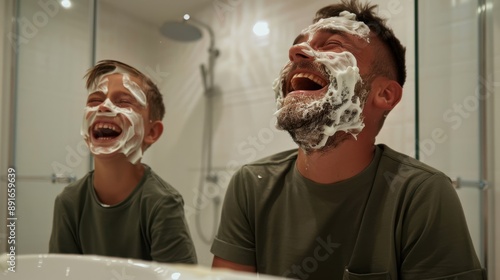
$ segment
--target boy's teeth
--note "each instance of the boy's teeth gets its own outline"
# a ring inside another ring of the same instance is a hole
[[[106,123],[99,123],[94,126],[95,131],[96,130],[101,129],[110,129],[119,132],[122,130],[118,128],[118,127],[112,124]]]

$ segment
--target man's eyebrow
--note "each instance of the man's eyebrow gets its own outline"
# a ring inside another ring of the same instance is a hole
[[[347,33],[336,29],[324,28],[322,28],[317,31],[322,32],[323,32],[327,33],[331,35],[339,35],[345,39],[351,41],[346,34]],[[307,35],[308,34],[299,34],[293,42],[293,45],[295,45],[300,41],[304,39]]]
[[[293,45],[295,45],[300,41],[307,35],[304,34],[299,34],[293,42]]]
[[[320,30],[320,31],[327,33],[331,35],[338,35],[345,39],[349,39],[347,35],[346,36],[346,32],[335,29],[331,29],[325,28]]]

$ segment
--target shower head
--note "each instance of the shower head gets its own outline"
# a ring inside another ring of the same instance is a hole
[[[202,37],[202,33],[199,28],[190,24],[185,21],[181,22],[175,21],[166,21],[160,28],[161,34],[168,38],[178,41],[187,42],[198,40]]]
[[[182,21],[166,21],[160,28],[161,34],[168,38],[183,42],[188,42],[197,40],[202,37],[202,32],[197,26],[205,28],[208,33],[210,41],[208,52],[209,52],[208,67],[203,64],[201,66],[201,71],[203,79],[203,85],[208,96],[213,90],[213,71],[215,60],[219,55],[219,51],[215,47],[215,37],[212,28],[208,25],[189,16],[189,14],[185,14]],[[195,25],[190,25],[187,21],[195,22]]]
[[[160,32],[166,37],[175,40],[184,42],[188,42],[197,40],[202,37],[202,33],[198,26],[205,28],[208,32],[210,41],[210,46],[209,50],[213,55],[217,56],[218,52],[215,48],[215,42],[214,33],[211,27],[203,22],[200,21],[193,18],[188,14],[185,14],[182,21],[168,21],[163,24],[160,28]],[[188,21],[192,22],[196,25],[189,24]]]

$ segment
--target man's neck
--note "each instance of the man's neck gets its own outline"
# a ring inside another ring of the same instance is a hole
[[[374,156],[375,148],[374,144],[365,144],[352,140],[348,140],[341,143],[336,147],[323,152],[318,151],[306,152],[300,148],[297,160],[297,168],[301,175],[317,183],[326,184],[339,182],[350,178],[362,172],[371,162]]]
[[[126,199],[132,192],[138,184],[144,174],[145,167],[139,162],[135,164],[130,163],[126,158],[119,158],[101,159],[95,158],[95,166],[93,183],[95,191],[101,203],[109,205],[117,204]]]

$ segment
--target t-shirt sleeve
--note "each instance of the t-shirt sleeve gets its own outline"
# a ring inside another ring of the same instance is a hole
[[[55,200],[52,226],[52,230],[49,242],[49,253],[74,254],[82,254],[82,252],[78,242],[77,234],[76,221],[72,221],[71,206],[67,205],[61,195],[58,195]]]
[[[195,250],[184,214],[182,197],[177,195],[173,195],[160,200],[155,204],[154,211],[152,211],[150,231],[151,237],[151,256],[153,260],[159,262],[197,264],[197,259]]]
[[[232,177],[225,195],[218,232],[212,244],[211,251],[217,257],[243,265],[256,266],[255,238],[252,214],[253,205],[251,202],[251,193],[246,189],[244,177],[241,169]]]
[[[460,201],[456,192],[448,178],[442,174],[434,174],[419,185],[414,192],[412,199],[407,211],[402,232],[401,273],[403,279],[449,279],[478,279],[483,279],[483,273],[472,243]]]

